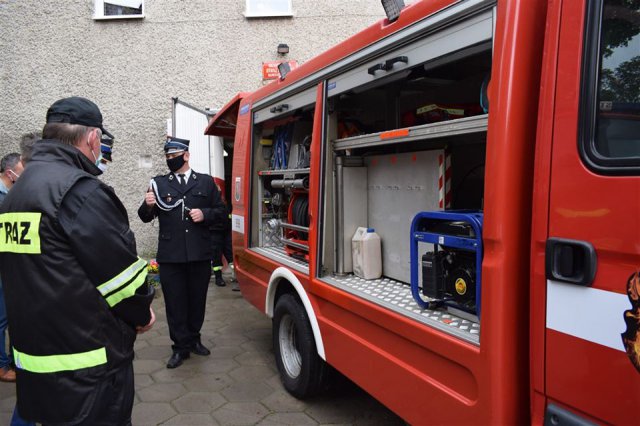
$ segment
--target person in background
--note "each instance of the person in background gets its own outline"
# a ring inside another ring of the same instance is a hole
[[[26,168],[28,162],[30,161],[34,145],[36,141],[41,139],[41,133],[37,132],[33,132],[22,135],[20,143],[20,156],[22,164]],[[35,422],[30,422],[25,420],[21,418],[17,410],[17,404],[14,408],[11,420],[10,422],[10,426],[36,426]]]
[[[16,375],[12,365],[12,358],[6,351],[6,333],[8,322],[1,277],[0,274],[0,381],[7,382],[16,382]],[[4,156],[0,161],[0,206],[10,190],[20,176],[24,168],[18,153],[11,153]]]
[[[156,259],[159,264],[160,281],[165,301],[166,312],[173,352],[167,364],[170,369],[180,366],[192,353],[203,356],[210,355],[209,349],[202,344],[200,331],[204,321],[207,291],[211,275],[212,241],[210,228],[215,222],[224,220],[225,208],[215,184],[211,176],[193,171],[189,164],[189,141],[169,136],[164,145],[165,156],[170,173],[153,178],[144,200],[138,210],[139,217],[145,223],[151,222],[154,218],[159,217],[159,239]]]
[[[146,261],[137,256],[135,238],[129,226],[126,209],[112,190],[98,179],[101,135],[108,134],[102,124],[102,114],[93,102],[80,96],[58,100],[48,109],[42,139],[35,144],[31,161],[0,207],[0,260],[17,376],[17,408],[20,416],[29,421],[47,424],[130,424],[134,398],[133,349],[136,333],[148,331],[156,320],[151,306],[154,289],[146,284]]]
[[[107,170],[109,166],[112,161],[112,151],[114,142],[113,138],[107,135],[103,135],[101,141],[101,150],[102,156],[100,160],[100,164],[98,166],[103,173]]]
[[[26,163],[30,161],[33,150],[33,147],[36,142],[41,139],[41,132],[31,132],[23,135],[20,142],[21,160],[26,167]]]
[[[224,256],[228,264],[231,271],[231,279],[232,291],[240,291],[234,272],[231,233],[231,206],[225,202],[227,216],[224,221],[220,222],[212,227],[212,232],[213,250],[214,254],[212,260],[212,268],[215,278],[215,285],[222,287],[226,286],[222,273],[222,257]]]

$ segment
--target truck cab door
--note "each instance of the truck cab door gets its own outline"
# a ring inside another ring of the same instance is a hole
[[[640,402],[640,231],[640,32],[638,3],[627,3],[614,0],[557,1],[557,42],[555,56],[555,93],[547,96],[553,106],[547,116],[552,118],[548,205],[548,226],[544,251],[544,283],[541,275],[535,285],[545,287],[546,299],[544,322],[544,390],[546,397],[545,424],[587,424],[591,422],[618,424],[637,424]],[[537,249],[541,256],[543,248],[541,243]]]

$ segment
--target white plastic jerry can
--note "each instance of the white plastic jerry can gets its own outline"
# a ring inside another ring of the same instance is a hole
[[[373,228],[358,227],[352,239],[352,250],[353,270],[355,275],[364,279],[376,279],[382,277],[381,241],[379,236]]]

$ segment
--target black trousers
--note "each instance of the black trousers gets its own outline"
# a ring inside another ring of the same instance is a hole
[[[233,263],[231,237],[231,233],[230,229],[225,231],[216,231],[212,232],[213,253],[212,266],[216,276],[220,277],[222,269],[222,257],[223,255],[228,263]]]
[[[87,417],[81,423],[74,423],[74,426],[97,426],[101,425],[108,426],[130,426],[135,391],[134,384],[134,374],[132,361],[130,361],[111,374],[102,382],[97,387],[93,405],[90,409]],[[42,426],[53,426],[56,424],[51,423],[47,423]],[[64,424],[68,426],[69,422]]]
[[[165,302],[167,319],[173,351],[177,353],[187,353],[194,344],[200,341],[200,330],[204,321],[207,291],[211,273],[210,261],[200,261],[198,262],[176,263],[161,263],[159,268],[160,280]]]

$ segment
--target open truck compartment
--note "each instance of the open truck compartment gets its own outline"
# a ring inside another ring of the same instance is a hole
[[[423,272],[432,278],[443,280],[438,294],[451,296],[453,291],[475,291],[474,284],[443,276],[456,271],[471,280],[480,266],[469,262],[464,250],[447,250],[447,246],[421,241],[417,244],[417,283],[420,299],[416,301],[411,292],[411,225],[415,216],[425,212],[472,211],[482,216],[484,189],[484,172],[489,104],[486,91],[490,80],[492,53],[492,12],[485,12],[469,20],[449,26],[429,36],[402,46],[327,80],[324,103],[325,123],[313,123],[316,100],[316,88],[306,90],[254,112],[252,164],[254,190],[250,244],[252,249],[298,270],[314,274],[325,282],[389,309],[475,344],[479,344],[479,299],[476,307],[475,295],[466,294],[464,303],[457,303],[458,298],[450,297],[425,305],[421,301],[433,302],[434,292],[425,291]],[[320,202],[318,271],[309,271],[308,213],[310,163],[309,148],[313,127],[322,124],[325,128],[320,175]],[[352,239],[358,227],[373,228],[381,239],[382,278],[365,281],[353,274]],[[427,253],[450,262],[435,271],[422,264]]]
[[[261,253],[302,271],[308,272],[309,248],[308,240],[309,222],[308,208],[309,198],[310,148],[316,97],[315,90],[307,90],[287,100],[255,112],[254,114],[252,163],[253,167],[253,193],[252,218],[251,247]]]

